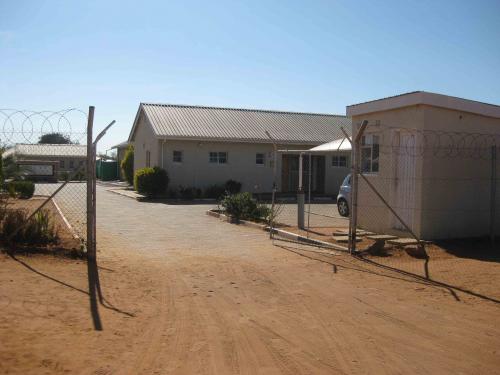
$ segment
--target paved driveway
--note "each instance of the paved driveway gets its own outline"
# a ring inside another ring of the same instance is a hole
[[[104,373],[131,374],[300,374],[487,373],[498,372],[498,354],[490,348],[498,348],[500,333],[497,307],[477,300],[472,303],[459,303],[446,291],[416,282],[399,274],[383,275],[383,270],[369,266],[350,257],[317,254],[316,249],[280,241],[273,243],[265,232],[250,228],[229,224],[204,214],[212,205],[170,205],[140,202],[107,191],[98,186],[98,257],[102,268],[104,295],[117,305],[136,313],[133,321],[107,316],[105,324],[115,324],[116,329],[88,346],[98,348]]]

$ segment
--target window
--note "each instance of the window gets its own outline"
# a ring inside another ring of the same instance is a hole
[[[361,171],[367,173],[377,173],[379,170],[379,137],[376,135],[367,135],[362,137],[361,146]]]
[[[265,163],[265,157],[264,153],[256,153],[256,164],[259,165],[264,165]]]
[[[174,149],[173,154],[173,162],[180,163],[182,163],[183,155],[182,151],[175,151]]]
[[[65,168],[65,161],[64,160],[60,160],[60,168],[63,169]]]
[[[332,156],[332,166],[337,167],[347,167],[347,156]]]
[[[74,161],[72,160],[70,160],[69,164],[69,168],[72,169],[74,168]]]
[[[228,156],[227,152],[210,152],[209,155],[209,161],[210,163],[219,164],[226,164],[228,159]]]
[[[146,167],[150,167],[150,160],[151,154],[150,156],[150,151],[148,151],[150,150],[146,151]]]
[[[80,159],[79,164],[80,167],[84,165],[84,161],[82,159],[81,161]]]

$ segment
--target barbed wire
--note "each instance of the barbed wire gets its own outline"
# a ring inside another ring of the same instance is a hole
[[[491,147],[500,147],[500,134],[490,133],[491,134],[483,133],[465,132],[413,129],[398,127],[379,127],[370,129],[365,134],[378,136],[378,146],[380,154],[389,154],[404,155],[412,157],[419,157],[428,156],[438,158],[464,158],[489,160],[491,157]]]
[[[42,135],[53,133],[58,133],[69,138],[74,143],[86,143],[87,125],[87,113],[80,109],[76,108],[70,108],[57,111],[40,111],[9,109],[0,109],[0,143],[4,146],[19,144],[30,144],[37,143]]]

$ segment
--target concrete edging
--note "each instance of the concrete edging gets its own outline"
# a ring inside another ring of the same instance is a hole
[[[314,245],[339,251],[343,251],[348,252],[348,248],[338,245],[333,244],[319,240],[308,238],[304,236],[277,228],[272,228],[273,233],[283,238],[300,242],[307,244]],[[245,220],[239,220],[238,224],[247,226],[263,230],[268,232],[272,229],[265,224],[257,223]],[[213,217],[218,218],[222,220],[230,223],[234,223],[230,217],[224,214],[210,210],[207,210],[206,214]]]

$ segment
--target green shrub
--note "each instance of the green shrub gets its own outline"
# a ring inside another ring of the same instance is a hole
[[[8,210],[2,223],[2,236],[7,239],[17,231],[17,232],[11,239],[14,243],[34,244],[41,245],[58,242],[58,237],[53,224],[51,221],[48,211],[44,210],[39,210],[28,222],[28,213],[24,210]]]
[[[246,192],[232,195],[228,194],[222,199],[221,204],[227,214],[237,219],[264,220],[266,220],[270,213],[269,208],[263,205],[258,204],[252,197],[250,193]]]
[[[126,181],[130,184],[130,185],[135,184],[134,179],[134,150],[132,145],[130,145],[127,149],[124,156],[123,160],[121,162],[120,166]]]
[[[159,196],[165,194],[168,186],[169,178],[167,173],[164,169],[157,167],[152,168],[148,167],[137,170],[135,174],[134,179],[134,187],[136,191],[149,197]]]
[[[235,194],[240,193],[242,185],[240,182],[231,179],[227,181],[226,182],[224,186],[225,191],[229,193],[230,194]]]
[[[23,180],[19,180],[21,181],[11,181],[8,185],[8,190],[10,195],[20,197],[18,198],[24,199],[28,199],[32,197],[34,193],[35,187],[34,183],[31,181]]]
[[[67,171],[63,171],[59,173],[59,180],[64,181],[68,181],[70,177],[68,172]]]
[[[224,196],[225,192],[225,187],[220,185],[211,185],[206,188],[205,187],[204,196],[206,198],[219,199]]]
[[[187,187],[179,186],[178,191],[180,198],[184,200],[189,200],[198,199],[202,197],[202,190],[198,188],[192,187]]]

